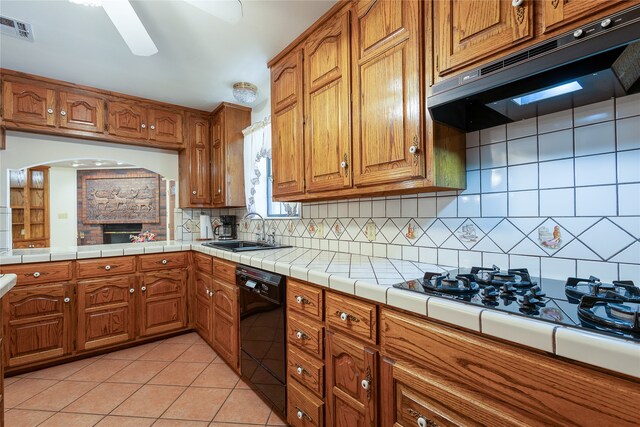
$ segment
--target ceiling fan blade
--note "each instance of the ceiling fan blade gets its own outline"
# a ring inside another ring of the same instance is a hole
[[[158,52],[157,48],[128,0],[105,0],[102,4],[103,8],[133,54],[139,56],[151,56]]]
[[[211,15],[229,23],[237,23],[242,18],[243,14],[242,4],[240,0],[182,0],[187,3]]]

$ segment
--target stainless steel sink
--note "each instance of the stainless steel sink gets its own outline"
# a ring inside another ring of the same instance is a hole
[[[248,241],[213,241],[209,242],[203,243],[204,246],[235,252],[239,252],[274,249],[287,248],[292,247],[288,245],[273,245],[266,243],[262,242]]]

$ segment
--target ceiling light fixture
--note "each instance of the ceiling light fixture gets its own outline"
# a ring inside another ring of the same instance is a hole
[[[257,97],[257,91],[258,89],[256,85],[246,82],[238,82],[233,85],[233,94],[234,98],[240,102],[247,104],[253,103]]]
[[[102,6],[102,0],[68,0],[72,3],[81,5],[86,6],[94,7],[98,7]]]
[[[100,162],[95,162],[95,164],[94,162],[95,166],[100,166],[104,164]]]

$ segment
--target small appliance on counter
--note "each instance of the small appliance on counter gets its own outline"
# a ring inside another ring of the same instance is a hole
[[[587,329],[632,340],[640,341],[640,289],[630,281],[615,281],[609,285],[592,276],[587,279],[570,277],[565,281],[546,279],[540,284],[532,278],[526,269],[510,269],[504,271],[494,265],[492,268],[474,267],[469,270],[462,269],[448,273],[425,273],[423,278],[394,285],[394,287],[455,300],[487,309],[491,309],[551,322],[567,326]]]
[[[200,240],[210,240],[214,238],[214,232],[212,227],[211,220],[209,215],[200,214]]]
[[[221,225],[216,226],[213,230],[213,234],[220,240],[234,240],[237,238],[236,217],[235,215],[220,215]]]

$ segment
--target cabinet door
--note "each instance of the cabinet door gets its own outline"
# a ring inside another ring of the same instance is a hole
[[[211,148],[209,136],[209,121],[204,117],[189,116],[189,134],[188,147],[190,159],[189,166],[189,183],[190,187],[183,190],[189,192],[191,204],[211,204]]]
[[[160,109],[149,108],[148,113],[149,139],[154,141],[179,144],[183,142],[183,115],[179,112]]]
[[[421,74],[419,29],[421,1],[416,0],[396,1],[370,0],[357,2],[353,20],[353,53],[354,93],[357,97],[354,101],[353,127],[354,183],[360,186],[402,181],[424,176],[424,162],[422,158],[421,125]],[[418,150],[413,153],[411,146],[416,146]]]
[[[214,323],[213,328],[214,348],[218,354],[226,360],[232,367],[237,368],[239,360],[239,342],[238,337],[239,325],[236,288],[215,280],[213,281]]]
[[[147,273],[142,276],[140,312],[140,335],[145,336],[180,329],[186,327],[186,306],[185,291],[187,280],[186,270],[168,270],[163,272]]]
[[[3,110],[4,119],[22,123],[50,126],[55,126],[56,109],[55,86],[34,82],[5,81],[3,85]]]
[[[585,18],[591,21],[598,19],[597,14],[603,14],[619,6],[624,3],[630,3],[624,0],[542,0],[542,25],[544,33],[548,33]]]
[[[317,30],[304,45],[304,99],[307,118],[305,128],[306,184],[307,191],[323,191],[347,187],[351,186],[351,147],[350,108],[351,104],[350,65],[350,32],[349,11],[345,10]]]
[[[5,318],[5,363],[10,367],[47,360],[65,355],[71,352],[71,332],[70,325],[71,321],[73,288],[70,284],[57,283],[48,285],[32,285],[15,287],[2,299]]]
[[[144,108],[131,102],[119,101],[110,101],[108,104],[108,123],[109,133],[112,135],[130,138],[147,139],[148,134],[147,123],[147,110]]]
[[[223,126],[223,121],[222,114],[216,114],[213,119],[212,124],[212,154],[213,194],[213,205],[224,206],[225,204],[225,160],[224,145],[222,140]]]
[[[213,338],[212,332],[214,323],[213,306],[213,292],[212,277],[196,271],[195,278],[195,285],[193,313],[195,327],[198,332],[207,342],[211,343]]]
[[[434,44],[436,52],[435,61],[436,77],[442,77],[461,68],[488,58],[533,37],[533,0],[524,0],[519,6],[513,6],[511,0],[441,0],[434,3]]]
[[[88,350],[128,341],[135,338],[135,276],[121,276],[103,280],[84,281],[78,283],[78,311],[77,350]]]
[[[104,114],[105,100],[99,97],[87,94],[82,94],[64,91],[59,91],[60,106],[59,119],[59,127],[69,129],[99,133],[104,133]]]
[[[302,49],[296,49],[271,68],[272,116],[272,151],[273,193],[274,197],[304,193],[303,109],[302,54]]]
[[[327,403],[327,426],[358,427],[368,426],[372,427],[376,425],[376,404],[377,374],[376,363],[377,353],[357,341],[345,338],[327,331],[327,345],[325,359],[326,365]]]

